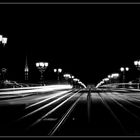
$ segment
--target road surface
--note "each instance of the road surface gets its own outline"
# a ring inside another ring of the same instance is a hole
[[[93,89],[82,89],[70,88],[68,89],[63,89],[48,91],[37,89],[35,90],[39,92],[31,91],[26,93],[22,94],[22,89],[20,95],[16,96],[12,94],[4,95],[4,94],[0,96],[0,113],[1,111],[0,120],[0,136],[140,136],[140,90],[114,88],[110,89],[99,89],[101,88]],[[9,91],[11,93],[14,91]]]

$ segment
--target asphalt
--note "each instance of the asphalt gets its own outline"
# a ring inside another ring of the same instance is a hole
[[[138,90],[136,91],[124,89],[111,89],[107,90],[105,89],[95,90],[88,91],[90,90],[75,90],[72,92],[66,93],[63,99],[57,100],[62,97],[61,95],[50,100],[43,102],[28,109],[24,109],[28,106],[43,100],[48,97],[44,94],[27,97],[23,97],[16,99],[17,103],[12,102],[13,98],[8,100],[3,105],[0,100],[0,113],[1,111],[0,120],[0,136],[140,136],[140,93]],[[44,108],[37,112],[25,118],[20,120],[21,117],[41,107],[54,101],[55,100],[59,101],[53,103],[49,106]],[[40,118],[56,107],[58,108],[47,116],[42,119]],[[38,120],[39,118],[41,120],[34,125],[30,125]],[[43,97],[38,100],[33,100],[34,99],[39,97]],[[32,98],[32,100],[29,104],[29,102]],[[63,104],[59,107],[57,107],[61,104]],[[28,103],[26,102],[28,98]]]

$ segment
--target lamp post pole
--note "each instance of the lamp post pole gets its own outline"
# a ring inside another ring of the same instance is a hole
[[[41,75],[40,76],[40,80],[42,84],[44,83],[43,80],[43,74],[48,66],[48,63],[46,62],[38,62],[37,61],[36,66],[38,69]]]
[[[6,55],[4,49],[4,48],[7,43],[8,38],[7,37],[3,37],[3,35],[0,35],[0,49],[2,44],[3,51],[0,51],[3,53],[0,54],[1,58],[0,59],[3,60],[4,60],[3,56]],[[4,79],[4,76],[7,70],[6,68],[2,68],[3,66],[3,62],[1,62],[1,66],[0,67],[1,67],[3,79]]]
[[[124,86],[123,86],[125,89],[125,83],[124,85],[125,81],[125,72],[130,70],[129,69],[128,67],[121,67],[120,70],[122,73],[123,78],[123,82]]]
[[[1,69],[2,73],[2,78],[3,82],[5,79],[5,75],[7,71],[7,69],[5,68],[3,68]]]
[[[60,74],[62,71],[62,69],[60,68],[56,69],[54,69],[54,72],[57,73],[57,80],[59,83],[60,79]]]
[[[138,71],[140,71],[140,60],[136,60],[135,62],[134,60],[134,65],[135,65]],[[138,78],[138,90],[140,87],[140,75]]]

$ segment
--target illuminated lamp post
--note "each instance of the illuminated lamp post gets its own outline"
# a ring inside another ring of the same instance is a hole
[[[4,49],[4,47],[7,42],[8,38],[7,37],[3,37],[3,35],[0,35],[0,44],[4,45],[3,46]],[[2,69],[6,72],[8,70],[6,68],[2,68],[1,71]],[[0,52],[2,52],[2,54],[5,54],[4,50]],[[3,55],[0,54],[2,57],[0,59],[4,60],[3,59]],[[4,70],[4,69],[5,69],[6,70]],[[4,78],[4,77],[3,76],[3,78]]]
[[[134,60],[134,65],[135,65],[138,71],[140,71],[140,60],[136,60],[135,62]],[[140,88],[139,86],[140,82],[140,76],[138,79],[138,88]]]
[[[38,62],[37,61],[36,66],[38,69],[41,75],[40,78],[41,82],[43,82],[43,74],[48,66],[48,63],[46,62]]]
[[[6,37],[2,37],[4,36],[0,35],[0,45],[2,43],[4,47],[7,42],[8,38]]]
[[[62,69],[60,68],[56,69],[54,69],[54,72],[57,73],[57,80],[60,81],[60,74],[62,71]]]
[[[123,78],[123,83],[125,83],[125,72],[130,70],[129,69],[128,67],[121,67],[120,70],[122,72]],[[125,85],[124,86],[125,88]]]

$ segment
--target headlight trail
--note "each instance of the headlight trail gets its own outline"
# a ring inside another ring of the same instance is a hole
[[[38,102],[32,104],[24,108],[27,109],[34,106],[42,103],[49,100],[57,97],[70,92],[71,90],[67,91],[58,92],[45,99]]]
[[[128,104],[131,104],[133,106],[137,108],[140,108],[139,106],[136,105],[129,101],[131,101],[131,99],[129,99],[129,97],[127,97],[126,96],[125,97],[123,95],[119,95],[117,94],[116,96],[119,96],[117,98],[120,98],[120,100],[122,100],[128,103]],[[120,97],[119,97],[120,96]]]
[[[53,104],[66,97],[67,96],[68,96],[73,93],[71,92],[67,94],[66,94],[55,100],[37,109],[31,112],[24,116],[19,119],[20,120],[35,113]]]
[[[131,112],[121,104],[117,101],[111,96],[108,95],[109,99],[110,98],[118,105],[123,109],[134,117],[138,119],[139,121],[140,119],[140,117],[139,117],[133,113]]]
[[[72,98],[77,94],[78,94],[79,91],[77,92],[76,93],[71,95],[71,96],[61,103],[47,113],[36,121],[27,128],[28,129],[29,129],[40,122],[41,121],[49,115],[55,111],[60,107],[66,103],[66,102]]]
[[[67,118],[72,111],[80,99],[82,94],[81,94],[79,98],[78,96],[78,98],[72,105],[68,110],[62,117],[60,120],[49,133],[48,135],[52,136],[53,134],[54,136],[54,134],[62,124],[62,122],[63,124],[66,119],[66,116]]]
[[[112,115],[118,123],[120,126],[123,132],[126,133],[126,131],[124,127],[121,122],[112,110],[106,102],[100,93],[98,93],[103,103]]]
[[[72,86],[70,85],[52,85],[50,86],[44,86],[32,87],[20,88],[20,90],[16,91],[18,90],[14,91],[3,91],[3,89],[1,93],[0,91],[0,95],[13,94],[13,95],[20,94],[28,93],[32,93],[35,92],[33,93],[40,92],[48,92],[56,90],[68,89],[72,89]]]

